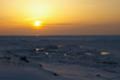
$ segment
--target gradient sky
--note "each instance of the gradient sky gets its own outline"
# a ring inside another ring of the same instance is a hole
[[[37,35],[35,34],[42,35],[120,35],[120,0],[0,0],[0,35]],[[44,24],[44,28],[40,30],[35,30],[33,25],[32,24],[37,20],[39,20],[43,22]]]

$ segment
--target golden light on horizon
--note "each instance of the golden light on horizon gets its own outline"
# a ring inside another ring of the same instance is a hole
[[[120,0],[75,0],[0,0],[0,35],[32,35],[35,33],[33,32],[43,35],[59,35],[57,34],[64,35],[82,35],[86,34],[90,35],[103,34],[120,34],[120,32],[118,31],[120,28],[120,4],[119,6]],[[108,28],[109,26],[109,30]]]
[[[39,29],[43,28],[43,22],[39,20],[37,20],[33,23],[34,29]]]

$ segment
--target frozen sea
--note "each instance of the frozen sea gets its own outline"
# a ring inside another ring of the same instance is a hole
[[[120,80],[120,36],[1,36],[0,39],[0,80]]]

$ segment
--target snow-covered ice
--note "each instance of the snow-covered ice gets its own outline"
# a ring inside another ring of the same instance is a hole
[[[120,80],[120,52],[120,36],[81,36],[77,37],[0,37],[0,80]]]

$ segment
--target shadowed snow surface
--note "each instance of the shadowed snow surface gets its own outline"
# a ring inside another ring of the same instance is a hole
[[[87,37],[83,36],[84,37],[0,37],[0,80],[120,80],[120,36],[105,36],[107,37],[101,36],[94,36],[96,37],[91,36]]]

